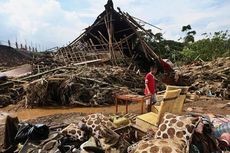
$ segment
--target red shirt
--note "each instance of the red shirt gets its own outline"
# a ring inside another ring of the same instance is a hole
[[[149,72],[145,77],[145,85],[146,83],[148,87],[151,94],[152,94],[156,93],[155,86],[155,77]],[[147,88],[145,88],[144,93],[146,96],[148,93]]]

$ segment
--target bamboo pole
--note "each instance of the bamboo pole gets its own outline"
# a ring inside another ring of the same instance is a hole
[[[96,36],[91,33],[89,34],[94,37],[94,38],[98,40],[99,44],[100,43],[102,42],[103,44],[102,40],[100,39]],[[106,50],[103,45],[101,45],[104,50]]]

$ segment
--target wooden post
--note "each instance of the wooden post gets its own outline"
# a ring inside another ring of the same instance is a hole
[[[72,47],[71,45],[71,49],[73,56],[74,54],[74,60],[75,62],[79,62],[78,58],[76,54],[76,53]]]
[[[126,36],[125,40],[128,47],[129,53],[131,55],[132,55],[130,47]]]
[[[114,62],[115,59],[113,50],[112,41],[112,34],[113,30],[112,27],[113,29],[112,22],[112,14],[109,14],[107,13],[105,18],[104,16],[105,27],[106,26],[109,39],[109,50],[111,57],[112,64],[114,64],[115,60]],[[108,18],[110,19],[108,20],[106,19],[106,17]],[[110,24],[107,24],[108,23]]]

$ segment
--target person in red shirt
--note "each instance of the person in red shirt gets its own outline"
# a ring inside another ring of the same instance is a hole
[[[156,80],[154,75],[157,73],[157,68],[156,66],[152,66],[150,67],[150,71],[145,77],[145,87],[144,94],[147,96],[151,95],[151,96],[150,100],[146,100],[146,106],[147,112],[150,112],[151,110],[152,105],[156,103],[157,102],[156,95]]]

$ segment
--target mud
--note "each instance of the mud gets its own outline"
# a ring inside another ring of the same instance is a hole
[[[0,108],[0,112],[2,112],[7,113],[11,115],[16,116],[21,120],[36,119],[34,118],[45,116],[57,114],[77,113],[79,113],[88,114],[100,112],[105,113],[110,113],[114,114],[115,112],[115,106],[99,107],[76,107],[72,108],[66,107],[59,107],[51,108],[53,107],[39,108],[33,109],[17,108],[15,111],[15,105],[10,105],[4,108]],[[137,113],[137,114],[141,112],[141,104],[139,103],[133,103],[129,105],[129,112],[132,113]],[[119,112],[121,113],[125,113],[125,105],[121,105],[123,104],[119,105]]]
[[[58,114],[76,113],[89,114],[99,112],[105,113],[109,113],[114,114],[115,112],[115,105],[111,106],[101,107],[72,107],[74,108],[66,107],[50,107],[31,109],[26,109],[23,107],[19,105],[10,105],[4,108],[0,108],[0,112],[5,113],[7,113],[11,115],[18,116],[19,119],[22,120],[34,119],[39,117]],[[218,98],[214,98],[202,97],[199,100],[190,102],[186,102],[184,105],[183,112],[185,113],[190,111],[200,113],[207,114],[207,113],[223,115],[229,115],[230,113],[230,107],[226,104],[230,103],[230,100],[223,100]],[[130,103],[128,108],[129,112],[129,113],[133,113],[137,114],[141,113],[141,103]],[[125,113],[125,105],[121,103],[120,105],[119,103],[119,113]]]

